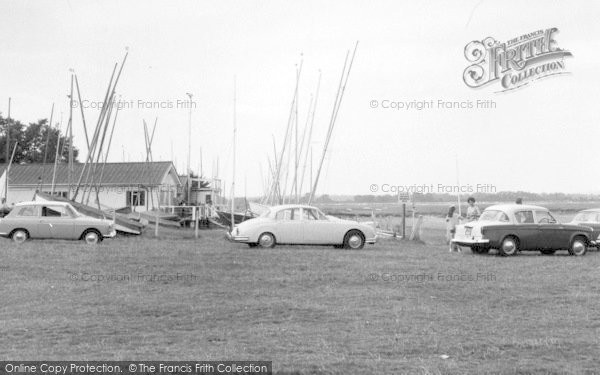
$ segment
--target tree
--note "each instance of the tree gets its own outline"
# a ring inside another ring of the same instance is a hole
[[[20,122],[11,118],[9,123],[10,127],[10,145],[9,151],[12,153],[15,143],[18,142],[14,158],[12,163],[42,163],[46,154],[46,163],[53,163],[56,155],[56,151],[57,141],[60,135],[60,143],[59,162],[67,162],[69,155],[69,139],[65,136],[55,127],[49,126],[47,119],[42,119],[30,124],[26,126]],[[0,163],[7,163],[6,156],[6,134],[7,124],[9,120],[0,115]],[[77,148],[73,146],[73,153],[74,161],[76,161],[79,153]]]

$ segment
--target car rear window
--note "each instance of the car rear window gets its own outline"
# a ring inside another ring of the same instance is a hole
[[[37,207],[35,206],[25,206],[20,208],[19,208],[17,212],[17,216],[29,217],[36,216],[37,216]]]
[[[507,222],[509,221],[508,217],[503,211],[497,210],[487,210],[483,212],[483,213],[480,217],[479,221],[494,221]]]
[[[318,220],[317,216],[314,210],[309,209],[305,208],[304,210],[303,208],[303,219],[306,220]]]
[[[300,220],[301,218],[300,209],[298,208],[291,208],[289,209],[284,209],[277,212],[276,217],[277,220]]]

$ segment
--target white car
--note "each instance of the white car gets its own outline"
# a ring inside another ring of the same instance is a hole
[[[354,221],[344,220],[326,215],[317,208],[303,205],[283,205],[271,207],[259,217],[245,221],[235,226],[231,233],[227,233],[227,237],[234,242],[246,243],[251,247],[259,246],[266,248],[271,248],[278,244],[301,245],[330,245],[352,249],[360,249],[364,247],[365,243],[372,244],[376,243],[376,236],[374,228]]]

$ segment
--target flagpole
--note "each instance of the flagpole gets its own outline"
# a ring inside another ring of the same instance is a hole
[[[458,192],[457,194],[458,212],[459,216],[462,216],[461,207],[461,200],[460,193],[461,189],[459,179],[459,168],[458,157],[456,153],[455,157],[456,169],[456,176]]]
[[[8,103],[8,115],[6,125],[6,155],[5,162],[9,164],[10,150],[10,129],[11,107],[11,99],[9,96]],[[5,194],[4,198],[6,202],[7,200],[8,184],[8,172],[7,174],[5,184]]]

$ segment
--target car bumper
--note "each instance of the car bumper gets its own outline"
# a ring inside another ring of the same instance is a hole
[[[115,237],[117,233],[116,230],[113,229],[112,231],[105,235],[104,234],[104,238],[113,238]]]
[[[452,238],[451,243],[460,246],[470,247],[473,246],[489,246],[489,239],[453,239]]]
[[[375,236],[371,238],[367,238],[365,241],[366,244],[375,244],[377,240],[377,236]]]
[[[247,236],[235,236],[233,235],[229,232],[227,232],[226,235],[227,239],[232,242],[240,242],[244,243],[249,241],[249,237]]]

